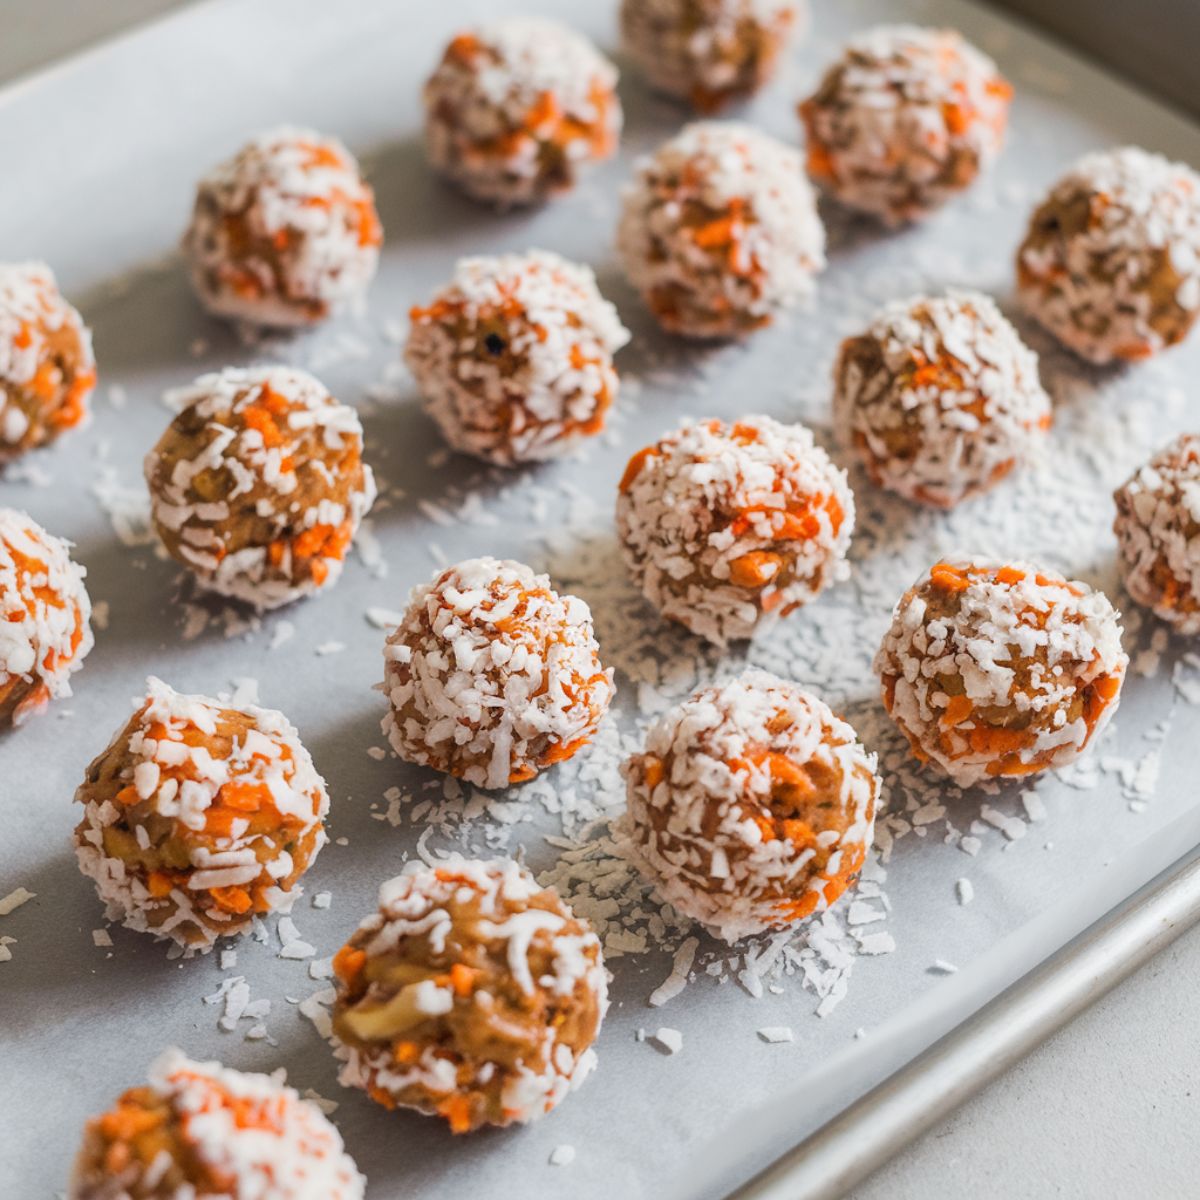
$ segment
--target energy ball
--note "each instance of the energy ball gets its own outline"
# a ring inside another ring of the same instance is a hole
[[[815,275],[824,267],[824,230],[817,213],[814,195],[803,175],[799,153],[748,125],[728,122],[702,122],[688,126],[638,165],[634,182],[625,190],[618,234],[618,251],[629,279],[663,327],[670,332],[698,338],[724,338],[745,335],[770,323],[776,315],[813,293]]]
[[[1050,403],[1038,377],[1037,358],[989,298],[976,292],[952,291],[944,296],[918,298],[886,306],[864,334],[843,341],[835,368],[834,414],[841,440],[856,447],[873,482],[908,499],[946,509],[989,488],[1031,457],[1052,420]]]
[[[713,112],[732,100],[753,94],[773,76],[779,55],[798,26],[808,18],[806,0],[623,0],[620,12],[622,47],[654,89],[687,101],[702,112]]]
[[[1035,211],[1017,255],[1019,295],[1028,312],[1065,346],[1096,364],[1142,360],[1185,338],[1200,312],[1200,176],[1188,167],[1133,147],[1086,155],[1057,183]]]
[[[440,62],[424,87],[426,149],[433,167],[472,198],[501,208],[539,203],[574,186],[584,168],[615,153],[623,116],[616,90],[617,70],[587,39],[554,21],[513,17],[455,37],[446,48]]]
[[[635,582],[658,612],[719,646],[751,637],[760,627],[812,600],[824,587],[847,576],[846,556],[854,523],[854,501],[844,471],[834,465],[806,428],[756,415],[729,425],[715,419],[686,426],[633,455],[620,482],[616,516],[624,558]]]
[[[62,297],[51,269],[42,263],[0,264],[0,468],[33,448],[51,443],[65,430],[81,425],[89,415],[88,402],[97,380],[90,332],[77,311]]]
[[[202,588],[267,610],[333,585],[340,575],[348,547],[376,495],[372,471],[362,460],[363,431],[356,411],[334,399],[320,382],[306,372],[284,367],[227,369],[204,377],[169,397],[179,412],[144,462],[153,522],[167,553],[192,571]]]
[[[177,1050],[168,1050],[150,1067],[148,1084],[126,1090],[111,1109],[87,1122],[68,1190],[70,1200],[363,1200],[366,1182],[345,1149],[338,1131],[318,1107],[281,1082],[281,1073],[271,1076],[234,1071],[214,1062],[194,1062]]]
[[[874,757],[862,748],[853,729],[816,696],[763,670],[749,670],[734,682],[703,688],[658,720],[649,731],[644,752],[632,756],[624,766],[629,807],[614,830],[619,847],[670,904],[728,942],[790,926],[833,905],[856,878],[872,843],[879,784]]]
[[[219,938],[246,932],[257,915],[288,911],[300,892],[299,881],[327,839],[323,823],[329,805],[326,788],[295,728],[277,711],[179,693],[152,676],[134,714],[90,766],[74,797],[86,810],[75,832],[76,853],[81,872],[94,880],[110,920],[173,941],[189,951],[208,952]]]
[[[1117,613],[1102,593],[1024,563],[998,565],[965,561],[938,562],[900,599],[874,664],[882,682],[884,704],[920,762],[931,763],[961,787],[992,778],[1026,776],[1075,761],[1115,712],[1128,660],[1123,651]]]
[[[26,514],[0,507],[0,728],[20,726],[28,717],[44,710],[50,700],[71,696],[70,679],[94,644],[90,626],[91,604],[84,583],[86,571],[71,560],[68,543],[50,535]]]
[[[453,449],[501,466],[547,459],[567,452],[601,430],[619,387],[611,356],[630,339],[613,306],[600,295],[592,271],[545,251],[524,254],[460,259],[453,278],[427,306],[411,309],[412,327],[404,355],[430,414]]]
[[[365,920],[332,960],[338,989],[332,1018],[343,1085],[360,1087],[385,1108],[407,1107],[444,1118],[454,1133],[534,1121],[558,1105],[595,1068],[594,1044],[608,1003],[606,975],[598,936],[550,889],[540,887],[528,870],[511,860],[475,861],[454,854],[433,866],[416,860],[379,889],[379,912]]]
[[[853,38],[799,110],[807,135],[807,166],[810,177],[846,207],[872,215],[893,226],[925,218],[952,197],[966,189],[1001,150],[1012,90],[993,62],[953,30],[898,26],[879,26]]]
[[[216,315],[268,327],[310,326],[349,306],[364,294],[376,271],[382,234],[371,188],[364,181],[353,155],[338,141],[309,130],[284,127],[261,135],[216,168],[199,183],[191,223],[183,241],[195,289],[204,307]]]
[[[612,670],[602,667],[588,604],[574,596],[555,593],[548,578],[520,563],[485,557],[465,561],[438,573],[430,583],[414,589],[402,622],[389,634],[384,648],[385,676],[382,687],[391,707],[381,726],[400,759],[448,773],[490,790],[530,780],[546,767],[570,758],[592,738],[615,693]]]
[[[1131,596],[1183,635],[1200,634],[1200,435],[1184,434],[1136,471],[1114,495],[1117,513],[1113,528],[1120,548],[1125,584]]]

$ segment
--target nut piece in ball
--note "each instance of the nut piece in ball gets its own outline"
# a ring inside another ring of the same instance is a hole
[[[909,741],[915,758],[935,765],[959,786],[969,786],[990,778],[1023,776],[1068,764],[1078,757],[1115,712],[1128,660],[1121,647],[1119,617],[1105,596],[1085,585],[1023,563],[999,564],[959,561],[937,563],[900,599],[874,664],[881,678],[885,708]]]
[[[52,271],[42,263],[0,264],[0,468],[33,448],[49,444],[65,430],[84,424],[89,414],[88,402],[97,380],[90,332],[77,312],[60,294]]]
[[[885,307],[864,334],[843,341],[835,368],[834,414],[841,440],[856,447],[873,482],[908,499],[946,509],[993,486],[1031,456],[1052,419],[1050,402],[1038,378],[1037,359],[988,297],[975,292],[952,291],[941,297],[920,297]]]
[[[363,1200],[366,1182],[347,1153],[338,1130],[318,1108],[275,1077],[231,1070],[215,1062],[196,1062],[173,1049],[161,1055],[149,1070],[149,1084],[125,1090],[111,1109],[88,1121],[69,1185],[68,1200],[182,1200],[186,1197],[226,1200]]]
[[[542,202],[573,187],[585,167],[614,154],[623,119],[616,91],[617,70],[586,38],[553,21],[515,17],[458,35],[450,42],[424,88],[426,149],[433,167],[472,198],[501,208]]]
[[[733,100],[748,96],[758,90],[773,76],[779,56],[794,33],[807,22],[807,0],[623,0],[620,12],[622,48],[655,90],[687,101],[702,112],[714,112]]]
[[[877,27],[853,38],[799,111],[807,133],[807,164],[810,177],[846,207],[872,215],[890,226],[922,219],[969,186],[998,153],[1002,145],[1012,91],[992,61],[954,31],[901,25]]]
[[[1032,216],[1028,232],[1017,253],[1018,292],[1027,311],[1066,347],[1096,364],[1142,360],[1184,339],[1200,314],[1200,176],[1188,167],[1133,147],[1086,155],[1054,186]]]
[[[1120,550],[1125,584],[1131,596],[1184,635],[1200,634],[1200,435],[1184,434],[1136,471],[1114,495],[1117,513],[1114,526]]]
[[[268,327],[295,327],[317,324],[363,296],[376,271],[382,234],[371,188],[364,182],[356,160],[340,142],[309,130],[284,127],[259,136],[199,182],[191,223],[183,241],[195,289],[204,306],[216,315]]]
[[[190,951],[208,952],[219,938],[246,932],[256,915],[288,911],[300,891],[299,881],[326,840],[323,821],[329,805],[326,789],[294,727],[277,711],[178,693],[153,677],[134,714],[102,754],[91,763],[75,797],[86,811],[74,834],[80,870],[94,880],[108,917],[134,930],[173,940]]]
[[[729,426],[717,419],[688,425],[633,455],[620,482],[617,504],[617,525],[625,560],[635,582],[659,613],[718,645],[750,637],[762,626],[812,600],[825,587],[849,574],[845,560],[854,523],[854,502],[844,471],[834,465],[803,426],[782,424],[763,416],[748,416]]]
[[[659,719],[649,731],[644,752],[632,756],[624,766],[629,807],[614,829],[618,844],[665,900],[727,941],[787,927],[833,905],[857,877],[872,843],[879,784],[874,757],[862,748],[853,729],[816,696],[765,671],[750,670],[731,683],[703,688]]]
[[[553,890],[540,887],[527,869],[510,860],[475,861],[454,854],[432,866],[416,861],[380,888],[378,913],[368,918],[333,959],[338,991],[332,1019],[343,1085],[360,1087],[385,1108],[406,1107],[445,1118],[454,1133],[533,1121],[557,1106],[595,1067],[594,1043],[607,1007],[607,987],[599,940],[586,923],[575,917]]]
[[[44,710],[50,700],[71,696],[70,679],[94,644],[90,626],[91,604],[84,583],[86,571],[71,560],[68,543],[52,536],[25,514],[11,509],[0,508],[0,729],[21,725],[28,717]]]
[[[362,459],[362,428],[355,410],[335,400],[313,376],[290,367],[229,369],[202,378],[168,397],[180,411],[144,462],[153,522],[168,554],[190,569],[203,588],[268,610],[331,586],[339,578],[351,540],[376,496],[372,473]]]
[[[547,767],[570,758],[592,738],[615,693],[612,670],[602,667],[588,604],[572,595],[555,593],[548,578],[519,563],[485,558],[468,560],[439,573],[430,583],[414,589],[404,618],[386,640],[384,691],[391,707],[382,727],[396,753],[406,761],[434,768],[491,790],[526,781]]]
[[[824,266],[824,230],[797,151],[745,124],[703,121],[689,126],[639,165],[633,183],[625,190],[618,234],[618,251],[629,279],[666,331],[699,338],[724,338],[745,335],[770,323],[777,315],[813,293],[815,276]]]
[[[449,444],[457,450],[500,466],[547,459],[574,449],[584,439],[601,431],[619,387],[611,356],[630,339],[613,306],[600,295],[592,271],[547,252],[534,251],[527,254],[461,259],[451,282],[440,290],[428,306],[413,308],[405,357],[429,412]]]

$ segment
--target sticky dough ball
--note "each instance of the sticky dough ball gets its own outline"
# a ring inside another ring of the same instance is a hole
[[[1139,469],[1115,492],[1116,518],[1114,522],[1126,587],[1133,598],[1184,635],[1200,634],[1200,435],[1183,434]]]
[[[246,932],[256,916],[289,910],[300,890],[299,881],[325,842],[326,788],[295,728],[278,711],[179,693],[153,677],[134,714],[90,766],[74,797],[85,809],[74,835],[80,870],[94,881],[109,919],[202,952],[210,950],[219,937]]]
[[[622,0],[620,15],[622,48],[655,90],[686,100],[702,112],[714,111],[761,88],[774,74],[779,56],[798,29],[807,23],[807,0]]]
[[[637,165],[634,181],[625,190],[618,234],[618,250],[628,278],[666,331],[699,338],[742,336],[760,328],[813,292],[815,275],[824,268],[824,230],[797,151],[747,125],[729,122],[701,122],[689,126]]]
[[[333,959],[338,989],[333,1018],[343,1085],[360,1087],[385,1108],[406,1107],[443,1117],[455,1133],[533,1121],[557,1106],[595,1067],[594,1043],[609,1001],[599,939],[550,889],[540,888],[529,871],[510,860],[483,862],[452,855],[433,865],[415,861],[379,889],[379,911],[367,919]]]
[[[970,185],[1001,149],[1012,91],[991,60],[953,30],[898,25],[877,27],[854,37],[799,110],[807,135],[807,164],[810,177],[843,205],[895,225],[924,218]]]
[[[1017,255],[1018,292],[1027,311],[1065,346],[1096,364],[1144,359],[1184,339],[1200,314],[1200,176],[1188,167],[1133,147],[1086,155],[1062,177],[1035,211]]]
[[[269,327],[294,327],[315,324],[362,298],[376,271],[382,234],[371,188],[364,182],[356,160],[341,142],[310,130],[284,127],[262,134],[212,170],[198,185],[191,223],[183,241],[195,289],[203,305],[215,315]]]
[[[334,399],[320,382],[306,372],[284,367],[230,369],[204,377],[167,397],[179,412],[144,462],[153,522],[167,552],[191,570],[202,588],[269,610],[333,585],[340,575],[349,545],[375,497],[374,477],[362,458],[363,433],[356,411]]]
[[[504,19],[459,35],[449,43],[423,90],[427,155],[435,169],[473,198],[502,208],[541,202],[574,186],[585,167],[614,154],[622,123],[622,111],[616,92],[617,70],[586,38],[553,21],[525,17]]]
[[[843,470],[835,466],[803,426],[782,424],[763,416],[748,416],[731,425],[714,420],[687,425],[632,456],[619,486],[616,523],[626,564],[645,597],[663,616],[718,645],[749,637],[774,618],[788,614],[849,573],[845,560],[854,523],[854,501]]]
[[[614,831],[619,847],[670,904],[727,941],[790,926],[833,905],[855,879],[871,846],[879,787],[874,758],[862,748],[853,729],[816,696],[763,670],[751,670],[732,682],[701,689],[650,727],[644,752],[632,756],[624,766],[629,807]]]
[[[91,604],[84,582],[86,571],[71,560],[69,544],[51,535],[24,513],[0,507],[0,729],[23,724],[28,717],[44,710],[50,700],[71,696],[70,676],[79,669],[94,643],[90,626]]]
[[[908,739],[915,757],[934,766],[962,787],[992,778],[1022,776],[1064,766],[1078,758],[1115,712],[1128,660],[1122,649],[1118,616],[1103,593],[1024,563],[1001,564],[961,561],[938,563],[901,597],[875,660],[887,711]]]
[[[886,306],[863,334],[843,341],[835,368],[834,412],[841,440],[856,448],[874,482],[912,500],[947,509],[989,488],[1033,456],[1052,419],[1050,403],[1038,377],[1037,358],[989,298],[976,292],[952,291],[943,296],[920,297]]]
[[[548,578],[519,563],[483,557],[462,562],[437,574],[429,584],[414,589],[402,622],[386,639],[384,691],[391,706],[382,728],[401,759],[443,771],[492,790],[528,780],[547,767],[570,758],[592,738],[614,695],[613,672],[602,665],[588,605],[576,597],[554,591]]]
[[[425,406],[452,448],[504,467],[559,456],[602,430],[619,388],[612,355],[630,339],[613,306],[600,295],[592,271],[542,250],[526,254],[470,258],[459,261],[453,278],[427,306],[414,308],[405,358],[421,392]]]
[[[62,297],[51,269],[42,263],[0,264],[0,468],[31,449],[51,443],[66,430],[85,423],[89,415],[88,403],[97,379],[90,332],[77,311]]]
[[[183,1200],[188,1197],[222,1200],[363,1200],[366,1182],[347,1153],[338,1130],[317,1107],[275,1076],[234,1071],[215,1062],[195,1062],[173,1048],[159,1057],[150,1068],[148,1084],[126,1090],[111,1108],[87,1122],[69,1187],[68,1200]]]

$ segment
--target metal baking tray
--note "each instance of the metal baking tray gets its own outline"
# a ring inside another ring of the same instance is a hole
[[[72,540],[108,617],[70,699],[0,742],[0,898],[23,886],[37,896],[0,918],[0,1091],[10,1127],[0,1143],[0,1194],[36,1198],[62,1188],[84,1117],[104,1107],[168,1043],[246,1069],[286,1068],[293,1083],[327,1097],[375,1196],[509,1196],[833,1196],[1196,915],[1197,868],[1179,859],[1200,841],[1188,744],[1200,734],[1200,659],[1130,611],[1125,642],[1135,663],[1115,725],[1084,766],[1018,789],[950,798],[910,770],[880,707],[869,661],[894,599],[928,561],[957,548],[1035,558],[1106,587],[1117,600],[1109,492],[1139,460],[1187,423],[1187,384],[1200,366],[1200,340],[1127,373],[1085,370],[1027,327],[1058,409],[1045,460],[992,494],[949,516],[918,512],[880,495],[852,468],[860,512],[851,579],[760,642],[723,659],[654,619],[623,576],[611,531],[613,491],[627,455],[685,417],[760,412],[809,423],[829,446],[829,371],[837,344],[887,299],[950,284],[984,288],[1011,311],[1012,255],[1031,205],[1072,158],[1091,148],[1131,141],[1200,164],[1200,128],[996,11],[962,0],[859,0],[817,5],[813,29],[768,91],[739,114],[794,142],[794,104],[850,31],[887,19],[955,25],[995,57],[1017,87],[1010,144],[993,173],[927,226],[888,235],[827,209],[831,256],[816,305],[738,347],[692,347],[659,335],[621,278],[611,246],[620,186],[634,159],[677,128],[684,114],[626,78],[624,149],[571,196],[541,211],[495,215],[447,191],[423,166],[418,87],[447,36],[498,7],[486,0],[436,7],[368,0],[332,8],[313,0],[208,0],[0,92],[0,259],[47,258],[94,328],[102,378],[93,425],[0,479],[0,497]],[[772,959],[760,943],[728,953],[701,936],[686,988],[661,987],[688,958],[689,930],[630,915],[641,899],[626,884],[590,906],[570,871],[568,893],[592,912],[624,907],[605,927],[616,1000],[600,1038],[600,1071],[551,1117],[529,1128],[454,1139],[432,1120],[386,1113],[335,1083],[335,1063],[313,1023],[324,961],[372,906],[376,886],[420,848],[520,853],[540,873],[601,853],[604,820],[623,803],[614,767],[644,721],[702,680],[750,661],[795,676],[846,712],[888,768],[890,813],[852,925],[850,903]],[[229,956],[173,961],[162,944],[107,926],[70,849],[74,788],[153,671],[183,690],[256,692],[293,718],[331,787],[331,841],[287,927],[272,921]],[[145,539],[140,460],[169,418],[160,394],[208,368],[274,358],[306,365],[362,412],[383,496],[359,553],[332,594],[262,619],[200,600]],[[524,558],[591,602],[604,655],[618,669],[619,705],[595,749],[521,790],[484,801],[380,754],[381,618],[441,562],[484,552]],[[407,309],[448,276],[456,256],[538,245],[590,263],[636,337],[617,362],[626,383],[612,429],[570,462],[505,475],[445,455],[398,362]],[[255,131],[286,120],[339,134],[365,158],[388,238],[368,311],[299,339],[250,344],[199,313],[174,250],[199,173]],[[521,8],[560,16],[612,48],[615,6],[529,0]],[[682,1050],[667,1056],[652,1036],[662,1026],[682,1032]]]

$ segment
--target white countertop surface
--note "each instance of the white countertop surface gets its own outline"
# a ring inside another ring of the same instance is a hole
[[[927,1200],[932,1197],[1013,1198],[1130,1196],[1145,1200],[1194,1194],[1196,1168],[1200,1161],[1194,1130],[1200,1095],[1200,1043],[1194,1035],[1194,999],[1188,981],[1200,976],[1200,928],[1184,935],[1174,946],[876,1174],[854,1193],[854,1200]],[[188,1],[179,0],[17,0],[5,7],[5,35],[0,41],[0,84]]]

